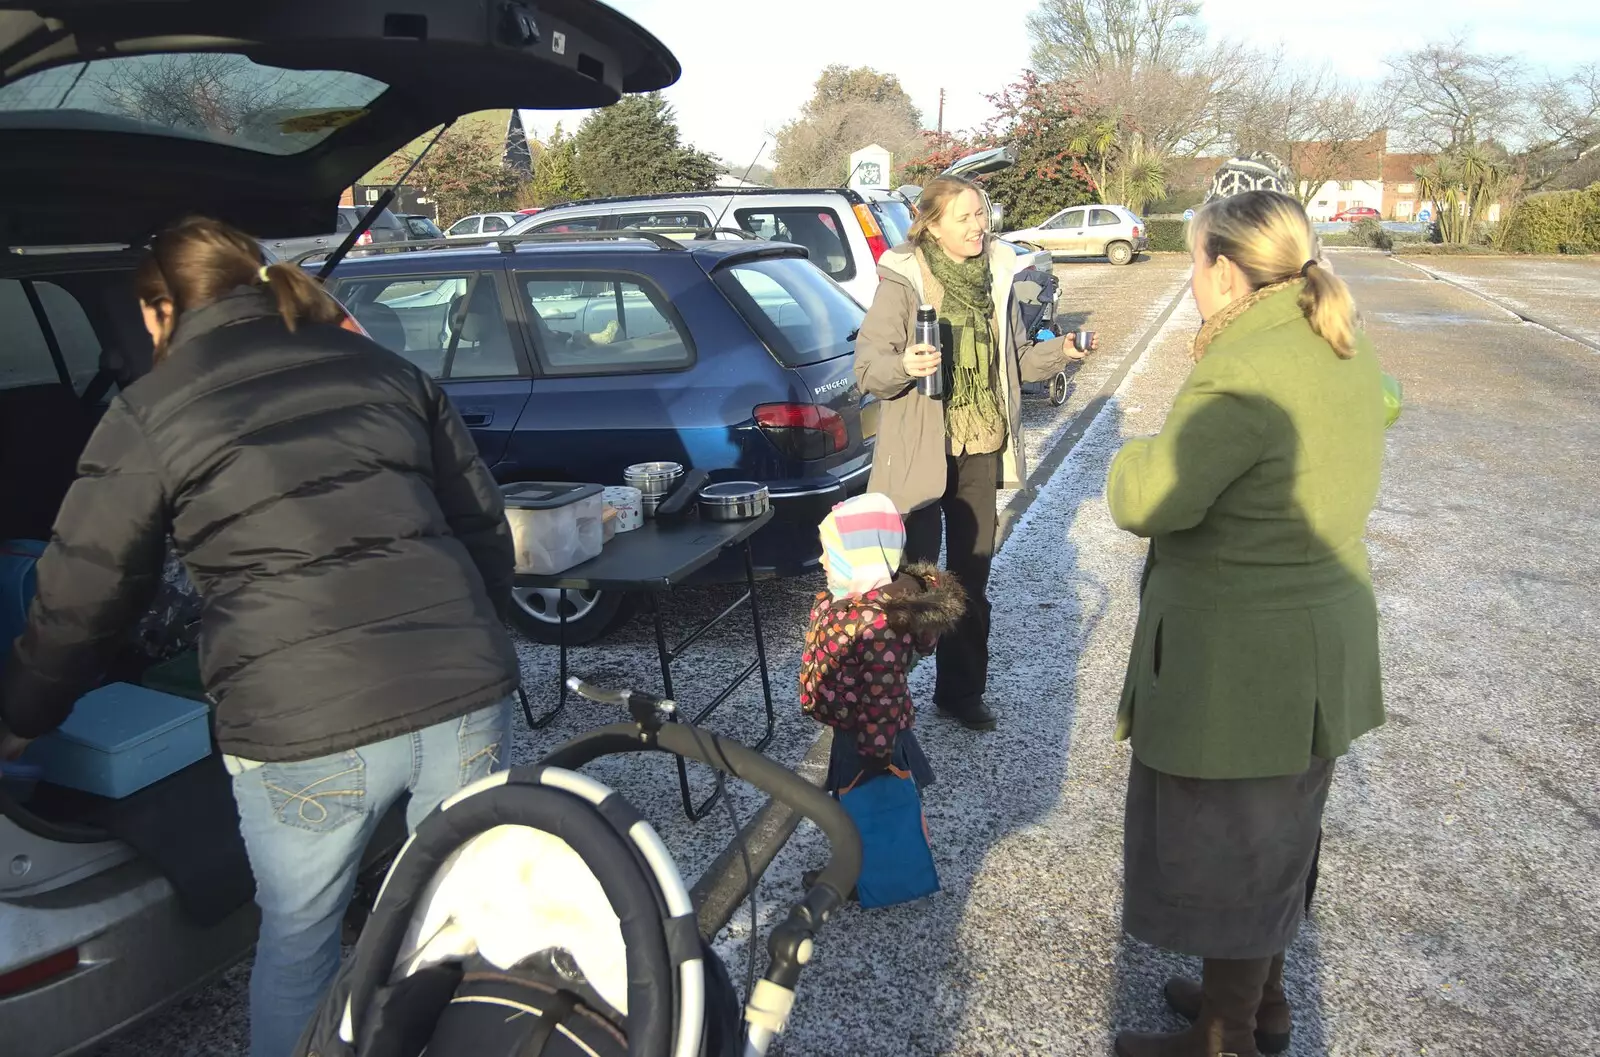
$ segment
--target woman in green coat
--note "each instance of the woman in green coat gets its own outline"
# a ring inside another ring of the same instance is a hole
[[[1123,1057],[1209,1057],[1279,1051],[1289,1044],[1289,1012],[1281,984],[1283,956],[1299,927],[1333,765],[1355,738],[1383,723],[1376,608],[1363,536],[1378,491],[1385,422],[1384,383],[1374,351],[1356,325],[1349,290],[1316,256],[1316,236],[1302,207],[1288,195],[1259,191],[1215,201],[1192,222],[1193,292],[1205,323],[1194,345],[1195,365],[1158,436],[1130,441],[1113,461],[1108,484],[1110,512],[1119,526],[1153,541],[1118,722],[1118,739],[1131,737],[1133,752],[1125,819],[1124,927],[1138,939],[1205,959],[1201,984],[1176,979],[1166,987],[1169,1004],[1196,1021],[1186,1032],[1162,1035],[1120,1034],[1115,1047]]]

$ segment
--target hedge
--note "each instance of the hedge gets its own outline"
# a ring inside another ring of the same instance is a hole
[[[1149,250],[1155,252],[1188,252],[1187,235],[1187,222],[1180,219],[1151,219],[1147,221],[1149,244]]]
[[[1518,205],[1510,218],[1505,247],[1512,252],[1550,254],[1600,252],[1600,182],[1585,190],[1552,192],[1530,196]]]

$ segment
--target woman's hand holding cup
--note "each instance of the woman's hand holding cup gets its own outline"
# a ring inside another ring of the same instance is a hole
[[[933,346],[925,344],[914,344],[907,347],[902,356],[903,369],[909,377],[918,378],[930,376],[939,370],[942,357],[940,351]]]

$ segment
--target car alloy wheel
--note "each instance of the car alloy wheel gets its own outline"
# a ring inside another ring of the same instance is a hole
[[[613,591],[515,587],[513,591],[513,620],[521,631],[536,641],[552,644],[559,643],[562,635],[561,618],[564,611],[566,619],[565,637],[568,645],[580,645],[597,640],[626,618],[630,611],[624,596]]]

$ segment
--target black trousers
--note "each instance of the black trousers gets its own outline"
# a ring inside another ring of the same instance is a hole
[[[915,511],[906,518],[906,561],[937,563],[942,533],[946,554],[946,568],[959,579],[967,595],[966,613],[954,629],[940,638],[936,656],[937,672],[935,705],[955,711],[984,697],[989,660],[990,608],[987,591],[996,538],[997,520],[996,499],[1001,453],[948,456],[947,487],[941,500]]]

